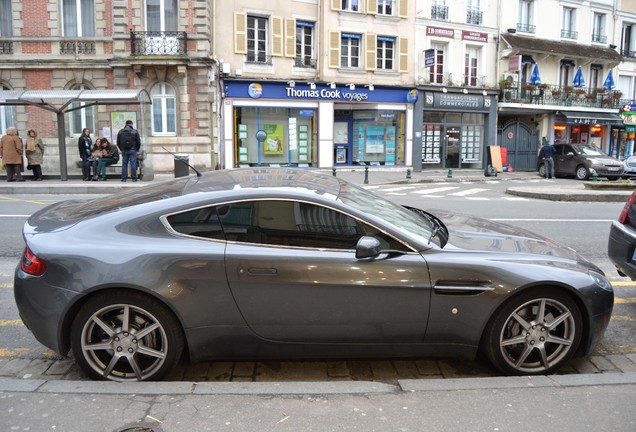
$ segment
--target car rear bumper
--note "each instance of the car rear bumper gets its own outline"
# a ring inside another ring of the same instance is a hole
[[[630,277],[632,280],[636,280],[636,261],[634,258],[634,252],[636,248],[636,230],[615,220],[611,225],[608,243],[608,255],[610,259],[614,264],[620,274]]]

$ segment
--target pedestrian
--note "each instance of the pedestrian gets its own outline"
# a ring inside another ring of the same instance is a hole
[[[93,181],[99,180],[106,181],[106,167],[110,165],[114,164],[118,162],[120,156],[118,148],[113,144],[111,144],[105,137],[100,139],[101,156],[98,158],[97,171],[93,177]]]
[[[540,151],[539,156],[544,160],[544,166],[545,178],[548,179],[555,177],[554,168],[554,157],[556,153],[556,150],[554,146],[546,141],[545,141],[543,146]]]
[[[89,128],[84,128],[78,140],[78,145],[79,155],[81,159],[82,163],[82,170],[83,180],[87,181],[91,180],[90,163],[89,159],[91,155],[92,147],[93,146]]]
[[[23,182],[24,180],[21,173],[23,170],[23,151],[22,142],[15,127],[8,127],[4,136],[0,140],[0,156],[5,164],[8,182],[15,182],[13,181]]]
[[[98,165],[99,159],[103,156],[103,152],[101,144],[101,138],[97,138],[94,143],[91,151],[91,155],[88,159],[93,172],[92,180],[95,181],[97,180]]]
[[[34,129],[30,129],[27,134],[28,136],[26,144],[27,169],[33,170],[33,181],[42,181],[43,177],[41,165],[43,162],[43,157],[45,148],[42,139],[38,137],[37,133]]]
[[[127,120],[123,129],[118,132],[117,139],[117,147],[121,150],[122,158],[122,166],[121,181],[126,183],[128,176],[128,170],[130,165],[131,178],[133,182],[137,182],[137,154],[140,150],[141,144],[139,133],[134,129],[132,120]]]

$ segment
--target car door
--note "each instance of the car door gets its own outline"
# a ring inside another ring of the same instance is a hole
[[[290,201],[274,200],[233,204],[225,214],[230,215],[237,207],[241,207],[245,223],[250,219],[242,234],[227,236],[226,261],[227,278],[236,303],[249,327],[260,337],[276,341],[318,343],[336,343],[421,342],[424,336],[428,317],[431,287],[426,262],[418,253],[384,254],[376,259],[356,259],[355,244],[369,227],[335,210],[313,204]],[[222,219],[224,230],[236,233],[241,231],[229,216]]]
[[[570,145],[566,144],[565,145],[557,146],[558,150],[555,166],[555,174],[559,174],[569,176],[574,176],[576,171],[576,160],[574,148]]]

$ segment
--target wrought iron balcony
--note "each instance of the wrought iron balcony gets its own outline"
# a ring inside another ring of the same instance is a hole
[[[575,40],[578,39],[578,33],[579,32],[570,30],[562,29],[561,32],[561,36],[562,38],[573,39]]]
[[[296,67],[315,68],[316,66],[316,59],[304,57],[296,57],[294,60],[294,66]]]
[[[535,33],[536,31],[536,26],[534,25],[529,24],[525,23],[517,23],[517,30],[518,32],[531,33]]]
[[[5,54],[13,54],[13,42],[11,41],[0,41],[0,55]]]
[[[599,34],[592,34],[592,42],[601,43],[607,43],[607,36]]]
[[[571,86],[560,86],[543,84],[535,85],[525,82],[518,86],[501,86],[500,102],[505,103],[533,104],[563,106],[593,107],[600,108],[618,108],[630,102],[623,99],[620,91],[602,88],[575,88]]]
[[[150,31],[146,32],[130,32],[131,46],[131,55],[136,56],[185,56],[187,53],[187,33],[174,31]]]
[[[272,65],[272,61],[273,57],[260,53],[257,54],[253,53],[249,54],[248,52],[246,59],[246,63],[256,64],[271,65]]]
[[[73,40],[64,40],[60,42],[60,53],[63,54],[81,55],[82,54],[96,54],[95,41]]]
[[[478,10],[468,10],[467,13],[466,23],[480,25],[482,24],[483,15],[483,12],[482,12]]]
[[[632,58],[636,58],[636,51],[631,51],[628,49],[621,49],[620,54],[625,57]]]
[[[486,80],[486,76],[475,76],[463,75],[463,84],[464,86],[475,87],[483,87],[485,84]]]
[[[448,20],[448,6],[439,5],[435,5],[431,7],[431,18],[434,19],[444,20]]]

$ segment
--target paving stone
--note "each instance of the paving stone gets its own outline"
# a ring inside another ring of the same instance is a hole
[[[393,361],[394,368],[396,369],[397,374],[400,379],[419,378],[419,372],[415,362],[411,361],[395,360],[397,361]]]
[[[17,358],[15,359],[11,359],[1,365],[0,372],[0,376],[15,376],[19,374],[23,371],[28,368],[28,367],[32,360],[28,359]]]
[[[198,363],[191,364],[187,366],[184,373],[184,377],[186,380],[195,381],[206,380],[208,376],[208,371],[210,367],[210,364],[206,362]]]
[[[373,372],[374,380],[389,383],[397,383],[398,377],[397,372],[391,361],[370,361],[371,367]]]
[[[329,377],[334,378],[350,378],[350,371],[345,361],[333,361],[328,363],[327,368]]]
[[[441,372],[436,360],[416,360],[415,363],[416,366],[420,375],[428,376],[431,375],[440,376]]]
[[[304,378],[307,381],[324,381],[328,379],[327,365],[326,362],[303,362]]]
[[[625,355],[607,355],[606,358],[613,364],[622,372],[636,372],[636,363],[631,360]]]
[[[600,370],[604,372],[608,371],[612,371],[614,372],[618,371],[618,368],[613,364],[605,357],[601,356],[591,356],[590,358],[590,362],[591,362]]]
[[[27,378],[32,379],[37,378],[41,378],[51,366],[54,362],[54,360],[44,359],[35,359],[30,362],[28,367],[20,374],[20,378]]]
[[[299,381],[304,379],[304,366],[302,362],[284,362],[272,361],[270,362],[260,362],[256,364],[255,380],[259,382],[270,382],[280,380],[292,380]]]
[[[46,372],[46,375],[64,375],[68,373],[74,365],[74,361],[70,359],[62,359],[60,360],[56,360]]]
[[[626,354],[626,357],[631,361],[635,363],[636,363],[636,353],[629,353],[631,354]]]
[[[374,381],[374,376],[370,361],[360,360],[362,361],[347,361],[347,365],[349,369],[351,379],[358,381]]]
[[[598,373],[601,371],[587,358],[582,358],[578,357],[580,358],[576,358],[569,362],[567,366],[573,368],[572,373],[578,373],[589,374]],[[566,375],[568,371],[564,368],[559,371],[559,374]]]
[[[232,381],[235,381],[237,377],[248,377],[251,379],[253,378],[255,371],[256,363],[252,362],[235,362],[232,373]]]

